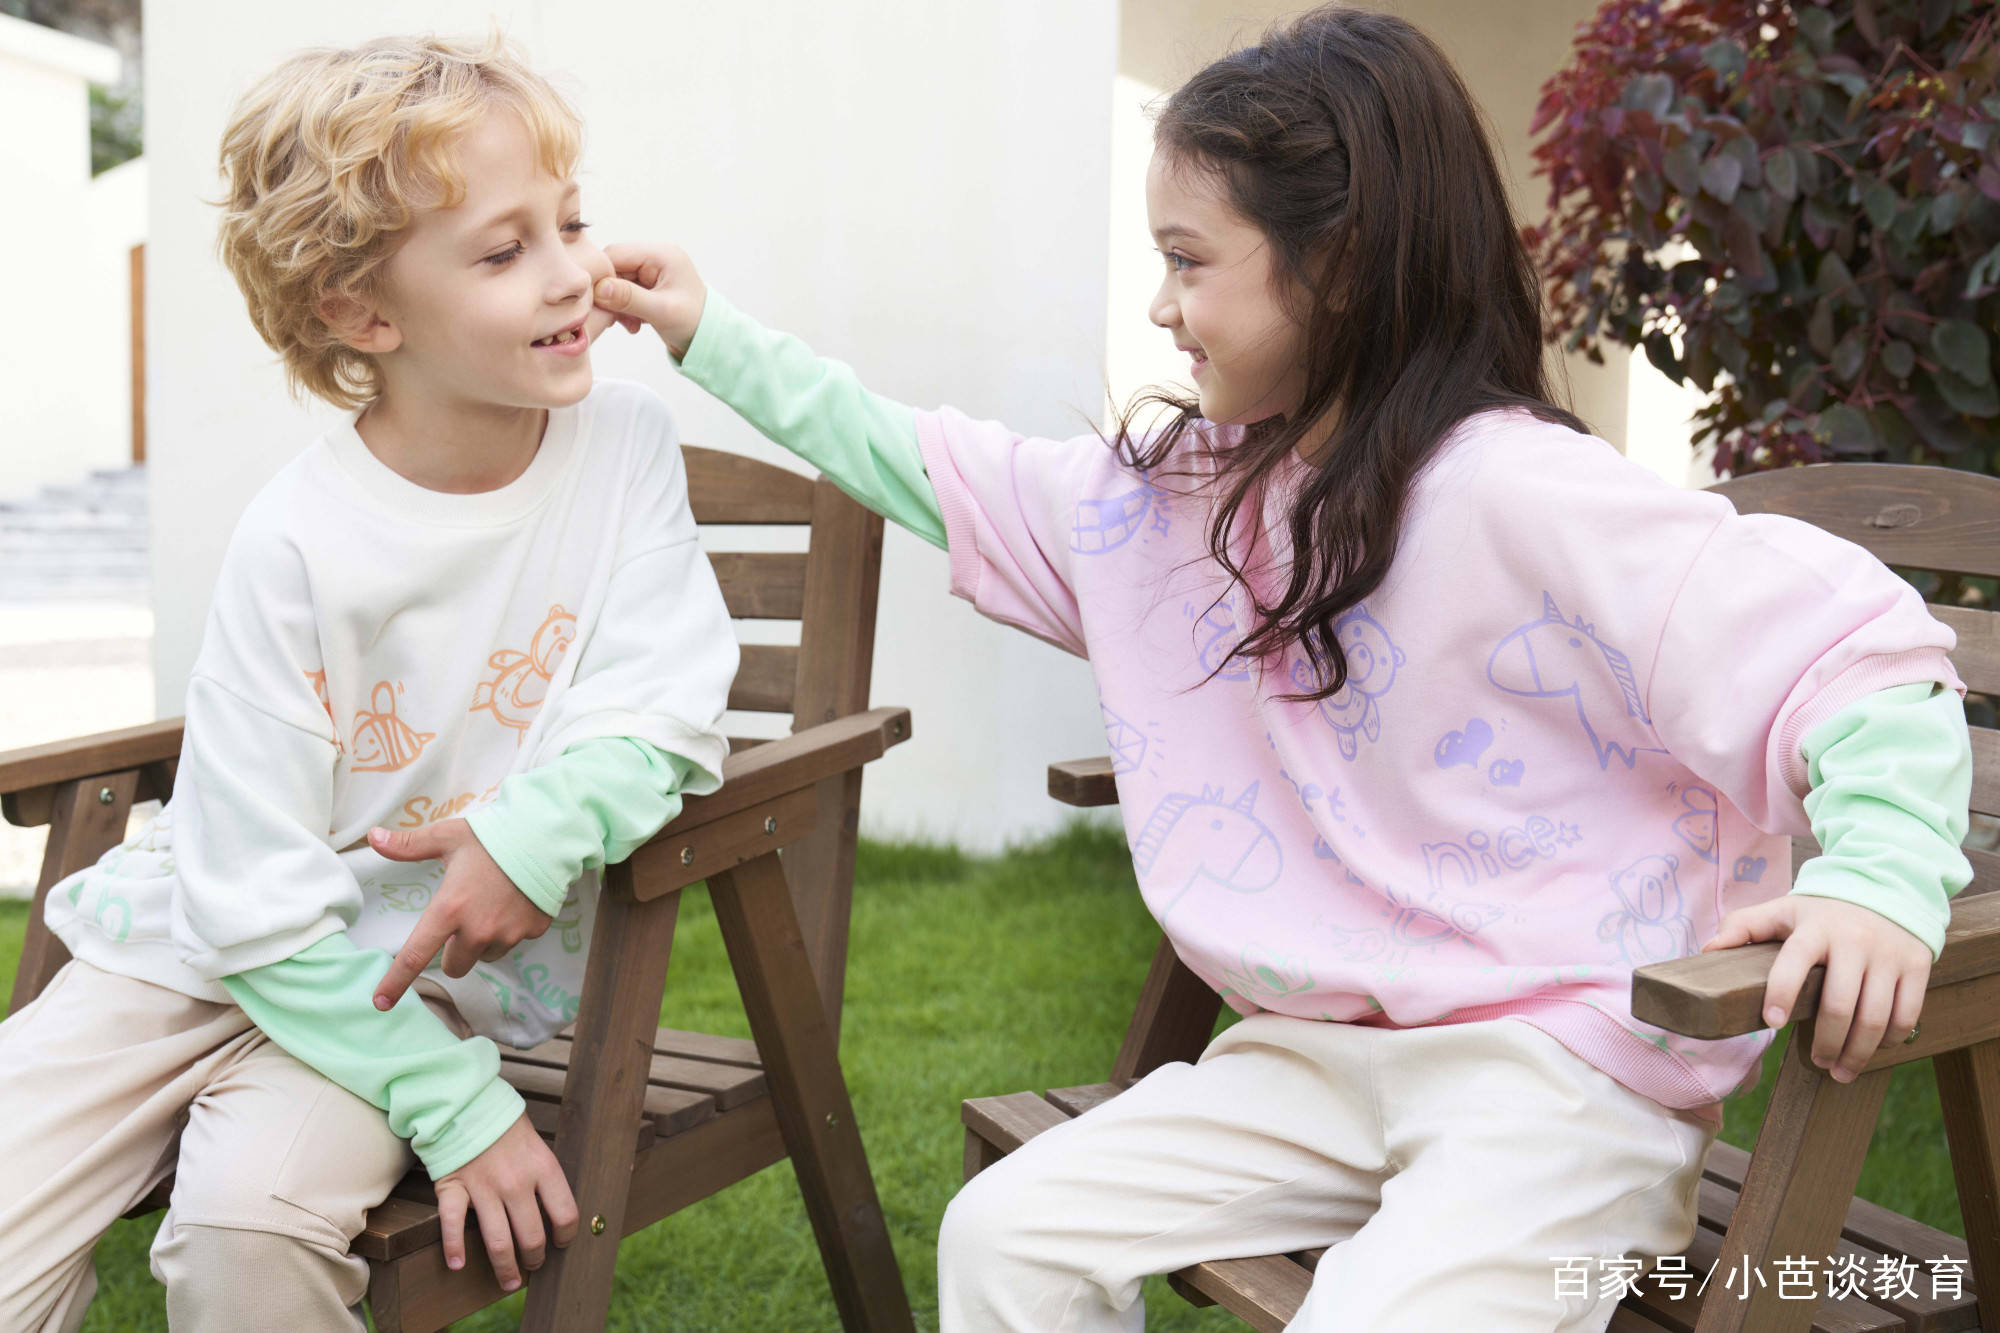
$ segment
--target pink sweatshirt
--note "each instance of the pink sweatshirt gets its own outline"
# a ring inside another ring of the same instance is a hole
[[[1721,496],[1672,488],[1600,441],[1510,410],[1473,417],[1448,438],[1411,493],[1396,558],[1382,586],[1337,622],[1351,677],[1341,693],[1319,704],[1280,700],[1314,684],[1302,652],[1264,665],[1229,657],[1248,605],[1206,551],[1207,500],[1173,470],[1206,471],[1205,451],[1234,444],[1235,431],[1192,437],[1154,483],[1122,465],[1099,440],[1032,440],[950,410],[917,414],[918,438],[947,528],[953,589],[988,615],[1091,659],[1141,892],[1183,961],[1237,1010],[1404,1027],[1507,1017],[1531,1023],[1622,1083],[1663,1103],[1719,1119],[1718,1100],[1756,1079],[1769,1031],[1707,1043],[1636,1021],[1629,1004],[1633,967],[1695,952],[1728,912],[1788,891],[1791,835],[1808,835],[1801,738],[1848,703],[1891,685],[1934,681],[1964,693],[1946,654],[1956,641],[1911,588],[1860,548],[1796,520],[1738,515]],[[1239,514],[1236,554],[1269,604],[1288,565],[1283,479]]]

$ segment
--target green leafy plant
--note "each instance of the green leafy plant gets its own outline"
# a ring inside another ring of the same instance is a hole
[[[1719,474],[1835,459],[1929,462],[2000,473],[2000,393],[1995,386],[1995,327],[2000,324],[2000,12],[1990,0],[1674,0],[1610,0],[1578,30],[1571,62],[1544,86],[1534,124],[1536,170],[1550,181],[1550,220],[1523,233],[1542,266],[1552,306],[1551,339],[1601,361],[1600,339],[1640,348],[1662,372],[1710,395],[1696,415],[1696,442],[1712,442]]]

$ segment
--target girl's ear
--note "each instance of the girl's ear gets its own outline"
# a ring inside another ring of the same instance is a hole
[[[380,354],[395,350],[401,343],[400,332],[375,306],[357,297],[346,295],[331,295],[321,299],[316,309],[321,318],[340,341],[354,350],[369,354]]]

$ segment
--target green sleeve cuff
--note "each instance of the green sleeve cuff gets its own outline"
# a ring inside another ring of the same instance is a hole
[[[1972,753],[1962,704],[1956,692],[1921,681],[1880,691],[1862,698],[1813,729],[1802,745],[1811,787],[1804,805],[1823,853],[1802,866],[1792,893],[1842,900],[1874,910],[1923,941],[1935,959],[1941,952],[1950,914],[1949,899],[1971,882],[1972,870],[1960,848],[1968,827]]]
[[[758,325],[709,288],[699,326],[679,367],[689,379],[713,394],[770,439],[812,463],[857,501],[941,549],[947,546],[943,515],[921,459],[914,408],[866,390],[848,365],[816,356],[800,339]]]
[[[373,994],[391,959],[384,951],[360,949],[344,933],[327,936],[286,959],[222,978],[225,988],[251,1018],[280,1047],[327,1078],[384,1111],[394,1132],[407,1140],[434,1178],[457,1168],[490,1146],[525,1109],[519,1094],[499,1077],[498,1047],[486,1037],[460,1039],[411,991],[386,1013],[374,1009]]]
[[[623,860],[680,812],[682,787],[697,769],[690,761],[633,738],[605,737],[577,743],[553,761],[504,779],[494,801],[467,814],[467,824],[496,864],[539,909],[551,917],[559,915],[577,878],[585,871]]]

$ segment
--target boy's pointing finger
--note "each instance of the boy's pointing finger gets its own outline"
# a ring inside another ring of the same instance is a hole
[[[377,986],[374,998],[375,1007],[382,1012],[392,1008],[452,935],[456,926],[440,910],[436,898],[419,919]]]

